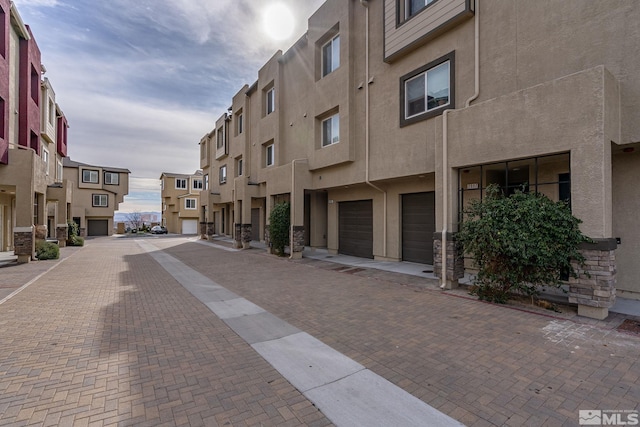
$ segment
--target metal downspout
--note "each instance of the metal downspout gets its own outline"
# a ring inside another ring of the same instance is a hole
[[[365,181],[367,185],[383,193],[383,257],[387,258],[387,192],[374,184],[369,180],[370,172],[370,92],[369,87],[370,83],[370,70],[369,59],[370,55],[369,48],[369,5],[367,0],[360,0],[361,5],[365,7],[365,68],[366,72],[364,88],[365,88]]]
[[[442,209],[443,217],[443,221],[441,253],[442,262],[441,263],[441,283],[440,288],[445,290],[447,283],[446,272],[447,268],[446,255],[448,224],[448,205],[449,201],[448,194],[448,132],[448,114],[450,110],[445,110],[443,114],[443,130],[442,153],[443,170],[442,177],[443,205]],[[474,45],[474,53],[475,57],[474,62],[475,66],[474,79],[475,90],[473,95],[465,102],[465,108],[470,106],[471,103],[478,98],[480,91],[480,72],[479,49],[479,29],[480,25],[479,14],[479,6],[480,0],[475,0]]]

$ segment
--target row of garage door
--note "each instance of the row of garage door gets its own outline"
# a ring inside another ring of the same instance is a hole
[[[91,219],[87,221],[87,236],[105,236],[109,235],[108,230],[108,220],[104,219]],[[198,220],[182,220],[181,233],[183,234],[198,234]]]
[[[430,192],[402,195],[402,260],[407,261],[428,264],[433,264],[433,235],[435,231],[435,192]],[[373,205],[371,200],[364,200],[360,201],[339,202],[339,252],[343,254],[366,258],[373,258]]]

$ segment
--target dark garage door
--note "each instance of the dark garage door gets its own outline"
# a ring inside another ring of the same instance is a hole
[[[88,236],[108,236],[108,220],[87,220],[87,226],[88,230],[87,231]]]
[[[422,193],[406,194],[402,196],[402,257],[403,261],[407,261],[426,264],[433,264],[433,235],[435,231],[435,192],[426,192]]]
[[[339,202],[339,253],[349,255],[365,258],[373,258],[373,212],[371,199],[363,201]]]

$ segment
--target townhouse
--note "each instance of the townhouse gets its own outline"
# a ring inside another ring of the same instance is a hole
[[[41,62],[41,53],[30,29],[23,22],[14,4],[7,0],[0,0],[0,251],[13,251],[19,262],[29,262],[34,256],[36,239],[56,239],[61,246],[65,245],[69,221],[76,216],[83,219],[93,214],[78,205],[83,197],[76,180],[67,178],[64,164],[67,160],[68,126],[67,119],[56,101],[56,94],[50,81],[45,75],[46,69]],[[117,206],[128,186],[128,173],[122,180],[118,195],[111,206]],[[113,218],[113,208],[110,213]]]
[[[68,182],[73,191],[73,196],[70,213],[70,219],[77,224],[81,236],[111,236],[114,232],[114,214],[118,207],[124,200],[124,196],[128,194],[130,172],[128,169],[98,166],[73,161],[69,157],[65,157],[63,163],[65,181]]]
[[[201,169],[190,175],[163,172],[160,177],[161,185],[162,211],[162,225],[166,227],[169,233],[184,234],[198,234],[199,230],[199,213],[200,197],[204,184],[204,179]]]
[[[604,319],[617,295],[640,299],[640,266],[635,260],[640,252],[640,229],[633,220],[640,205],[640,191],[635,184],[640,168],[640,54],[640,5],[633,0],[590,2],[579,0],[552,0],[545,2],[486,0],[327,0],[309,20],[307,33],[286,52],[277,52],[258,72],[257,81],[240,89],[211,131],[200,140],[200,161],[205,183],[199,209],[203,235],[223,234],[233,236],[237,247],[249,247],[251,240],[268,241],[268,218],[271,208],[280,201],[291,202],[291,257],[299,257],[304,246],[327,248],[330,252],[388,261],[409,261],[432,265],[444,288],[456,287],[466,267],[457,250],[455,238],[463,209],[472,200],[484,197],[486,186],[498,183],[506,193],[524,187],[570,203],[573,214],[582,220],[581,230],[595,242],[583,247],[589,273],[569,283],[569,301],[577,304],[580,315]]]

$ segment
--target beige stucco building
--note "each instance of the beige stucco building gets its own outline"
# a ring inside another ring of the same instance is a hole
[[[594,2],[579,0],[553,0],[549,2],[486,0],[327,0],[309,20],[307,33],[286,53],[278,52],[259,70],[257,81],[240,89],[211,131],[200,142],[205,187],[200,204],[201,233],[233,235],[238,246],[249,246],[251,240],[268,240],[268,214],[277,201],[291,201],[293,258],[300,256],[303,246],[324,247],[333,252],[391,261],[410,261],[432,265],[446,287],[456,286],[464,266],[455,257],[453,242],[463,207],[472,199],[482,197],[488,184],[497,183],[507,192],[524,185],[558,200],[569,200],[574,215],[582,220],[582,231],[596,242],[585,249],[591,272],[570,284],[569,300],[578,304],[581,315],[604,318],[617,295],[640,299],[640,264],[635,262],[640,250],[640,228],[633,223],[640,204],[640,192],[634,185],[640,166],[640,3],[633,0]],[[444,267],[441,263],[443,242],[448,256]]]
[[[74,161],[66,157],[63,164],[65,181],[69,182],[73,192],[73,197],[70,215],[70,219],[78,225],[81,236],[111,236],[114,232],[114,214],[128,193],[130,171],[126,169],[91,165]]]
[[[204,184],[203,172],[199,170],[192,175],[186,174],[162,173],[160,177],[161,183],[162,213],[162,225],[166,227],[169,233],[184,234],[197,234],[198,232],[200,197]]]

